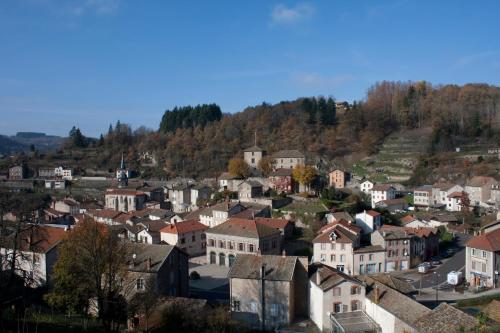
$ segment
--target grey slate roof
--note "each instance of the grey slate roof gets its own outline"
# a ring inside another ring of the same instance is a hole
[[[253,146],[248,148],[243,151],[245,152],[261,152],[264,150],[259,147],[255,145]]]
[[[274,158],[305,158],[305,155],[301,152],[297,150],[279,150],[281,151],[276,152],[271,156]]]
[[[264,255],[238,254],[228,274],[228,278],[253,279],[259,279],[261,272],[261,265],[265,265],[265,273],[264,280],[282,281],[292,281],[298,257],[294,256]]]
[[[174,249],[174,246],[168,245],[149,244],[135,243],[131,243],[130,258],[127,263],[128,265],[128,270],[132,271],[147,272],[157,272],[161,267],[163,263],[168,257]],[[147,268],[147,262],[150,257],[151,261],[151,266],[149,270]],[[134,254],[137,256],[134,260],[132,256]]]
[[[342,272],[334,268],[325,265],[321,265],[323,266],[318,267],[315,273],[311,276],[310,280],[320,288],[324,291],[326,291],[343,282],[346,281],[361,285],[361,281]],[[318,274],[320,278],[320,283],[318,286],[317,282]]]
[[[253,238],[257,239],[273,235],[281,235],[280,231],[274,228],[259,222],[252,220],[236,218],[230,218],[225,222],[206,231],[206,234],[216,234],[240,237]]]

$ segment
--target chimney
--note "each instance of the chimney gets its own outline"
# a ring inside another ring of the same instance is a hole
[[[378,304],[380,299],[380,290],[377,284],[375,287],[374,294],[375,292],[375,303]]]
[[[152,265],[152,261],[151,257],[148,257],[147,261],[146,262],[146,269],[149,271],[150,270]]]
[[[321,283],[320,269],[318,267],[318,270],[316,271],[316,275],[315,282],[317,286],[318,284],[318,287]]]

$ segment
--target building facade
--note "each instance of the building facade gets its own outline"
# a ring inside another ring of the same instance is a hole
[[[105,194],[105,208],[117,211],[124,212],[128,212],[145,209],[144,208],[146,200],[146,196],[143,192],[134,190],[124,189],[108,189]]]

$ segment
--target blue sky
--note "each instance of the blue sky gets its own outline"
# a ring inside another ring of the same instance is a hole
[[[269,0],[231,1],[47,0],[1,0],[0,8],[0,134],[13,134],[18,131],[39,131],[65,136],[73,124],[79,126],[86,135],[97,136],[118,119],[135,127],[142,125],[156,129],[165,109],[180,105],[216,102],[227,112],[235,112],[264,101],[272,103],[304,96],[330,95],[340,100],[362,99],[369,85],[381,80],[425,80],[435,83],[452,83],[483,82],[500,85],[500,1],[436,1],[432,0],[398,1],[273,1]]]

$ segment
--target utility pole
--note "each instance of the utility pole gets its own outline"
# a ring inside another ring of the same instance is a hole
[[[265,284],[264,280],[265,276],[265,264],[262,264],[261,269],[261,317],[260,329],[262,332],[265,328]]]

